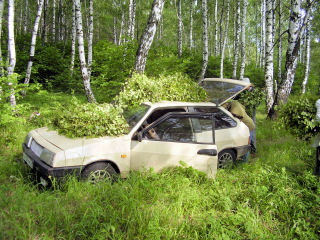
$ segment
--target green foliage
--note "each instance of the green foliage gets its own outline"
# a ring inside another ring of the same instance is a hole
[[[249,81],[254,84],[254,86],[261,89],[265,87],[265,82],[264,69],[256,67],[256,65],[255,63],[251,63],[246,66],[245,73],[245,77],[247,77],[251,80]]]
[[[209,58],[207,70],[205,77],[209,78],[209,77],[213,78],[212,77],[216,78],[220,77],[220,73],[221,59],[220,57],[210,56]],[[224,78],[228,78],[231,79],[232,77],[232,64],[231,59],[227,58],[225,58],[224,61]]]
[[[289,99],[288,103],[284,105],[280,108],[280,112],[279,119],[281,122],[290,133],[298,137],[303,139],[307,139],[312,136],[317,134],[316,128],[319,124],[315,121],[316,109],[315,105],[316,97],[312,96],[303,95],[301,96],[296,96]]]
[[[120,106],[125,107],[130,106],[137,105],[143,102],[158,102],[163,100],[172,101],[198,102],[206,100],[206,94],[204,90],[196,83],[186,76],[179,73],[168,76],[161,75],[158,77],[147,77],[146,75],[138,74],[133,74],[132,78],[128,79],[119,95],[115,100]]]
[[[82,104],[74,97],[72,103],[65,108],[61,108],[59,112],[58,110],[52,122],[54,128],[58,130],[59,133],[70,137],[102,136],[117,136],[122,134],[127,133],[128,125],[125,119],[121,116],[122,109],[114,106],[110,104],[93,104],[89,103],[85,104]]]
[[[259,106],[263,100],[264,96],[264,93],[262,89],[257,88],[253,88],[253,90],[251,91],[243,91],[239,96],[239,100],[241,103],[245,108],[248,114],[252,116],[252,112],[253,108]]]

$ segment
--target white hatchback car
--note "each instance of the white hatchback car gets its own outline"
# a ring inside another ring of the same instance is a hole
[[[124,113],[130,127],[130,132],[126,135],[115,137],[83,138],[71,139],[60,135],[55,131],[50,131],[46,128],[32,130],[27,136],[23,145],[23,159],[29,167],[40,174],[42,183],[48,183],[49,178],[60,178],[71,173],[94,182],[113,177],[118,174],[122,177],[126,177],[131,170],[141,170],[151,168],[156,172],[168,167],[180,165],[181,160],[194,168],[207,173],[209,177],[214,177],[218,168],[226,166],[230,162],[234,162],[238,158],[246,154],[250,150],[249,131],[247,126],[220,105],[251,86],[250,84],[241,81],[225,79],[205,79],[203,86],[210,96],[210,103],[165,102],[153,103],[145,103]]]

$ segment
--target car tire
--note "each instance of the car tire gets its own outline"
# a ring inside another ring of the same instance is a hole
[[[220,152],[219,151],[218,158],[218,168],[223,168],[223,169],[231,167],[234,164],[236,160],[236,155],[234,151],[230,149],[227,149]]]
[[[92,164],[85,168],[82,173],[82,178],[89,182],[93,184],[95,184],[99,182],[114,181],[117,174],[116,170],[114,169],[110,163],[104,162],[98,162],[93,164]]]

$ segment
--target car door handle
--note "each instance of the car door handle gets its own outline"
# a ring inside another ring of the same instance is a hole
[[[215,149],[200,149],[197,153],[197,154],[202,155],[218,156],[217,155],[217,150]]]

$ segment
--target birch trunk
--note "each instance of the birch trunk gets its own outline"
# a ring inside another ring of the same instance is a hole
[[[193,14],[194,0],[190,0],[190,26],[189,41],[189,50],[191,53],[193,46]]]
[[[218,0],[216,0],[215,3],[214,20],[215,24],[214,37],[214,55],[217,56],[218,50],[218,28],[217,30],[218,24],[218,12],[217,14],[218,8]]]
[[[90,78],[90,74],[89,76],[85,57],[84,43],[83,32],[82,22],[81,5],[80,0],[74,0],[77,27],[78,44],[79,54],[80,64],[82,76],[85,92],[88,102],[96,102],[95,98],[91,89]]]
[[[71,39],[72,43],[71,47],[71,63],[70,70],[71,76],[73,75],[74,65],[75,58],[76,42],[76,22],[75,9],[75,5],[73,0],[72,7],[72,32]]]
[[[129,3],[129,13],[128,30],[128,37],[132,40],[134,39],[135,27],[135,22],[136,8],[136,4],[135,0],[130,0]]]
[[[142,35],[138,49],[136,55],[135,67],[135,71],[138,73],[143,73],[145,69],[148,53],[154,38],[155,32],[156,34],[157,25],[161,18],[165,0],[154,0],[152,6],[147,25]]]
[[[25,34],[27,33],[28,17],[28,8],[29,10],[28,5],[28,0],[25,0],[25,8],[24,12],[23,25],[24,23],[23,28],[23,33]]]
[[[305,73],[304,80],[302,86],[302,93],[304,94],[306,91],[306,86],[308,81],[310,69],[310,56],[311,42],[310,33],[311,29],[310,18],[307,20],[306,33],[306,40],[305,65]]]
[[[122,14],[121,21],[120,32],[119,34],[118,45],[121,45],[122,44],[123,36],[122,36],[124,31],[125,17],[123,9],[121,9]]]
[[[116,24],[117,26],[117,21],[116,17],[113,17],[113,42],[116,46],[117,42],[118,44],[117,39],[117,27]]]
[[[48,4],[48,0],[44,0],[43,13],[43,24],[42,39],[42,45],[45,45],[47,41],[47,14]]]
[[[278,39],[279,43],[278,44],[278,66],[277,81],[275,81],[276,86],[274,87],[276,93],[278,86],[279,81],[280,83],[282,72],[282,0],[278,0],[279,9],[278,18]]]
[[[244,76],[246,60],[246,24],[247,6],[247,0],[243,0],[242,18],[241,35],[241,57],[240,74],[239,79],[242,80],[243,80]]]
[[[56,23],[55,25],[56,17],[56,0],[53,0],[52,3],[52,12],[53,10],[52,15],[53,13],[52,18],[52,38],[55,43],[56,37]]]
[[[268,113],[272,106],[273,102],[273,74],[274,70],[273,65],[273,0],[267,0],[266,3],[266,45],[265,51],[266,49],[265,64],[265,71],[266,93],[266,104]]]
[[[265,12],[266,0],[261,0],[261,48],[260,63],[260,67],[263,67],[264,63],[265,55]]]
[[[26,72],[26,76],[24,82],[24,84],[29,84],[31,73],[32,66],[33,64],[33,60],[35,52],[36,41],[39,25],[40,20],[44,2],[44,0],[39,0],[39,1],[36,18],[35,21],[32,35],[30,52],[28,64]]]
[[[88,47],[88,74],[90,79],[91,74],[92,58],[92,54],[93,48],[92,50],[93,38],[93,0],[89,0],[89,30]]]
[[[12,106],[16,106],[16,101],[15,94],[13,86],[12,75],[13,75],[16,63],[16,52],[15,48],[14,27],[14,0],[9,0],[8,3],[8,49],[9,61],[9,65],[7,68],[8,79],[8,83],[11,93],[9,98],[10,100],[10,105]]]
[[[203,61],[201,73],[198,81],[200,84],[203,80],[204,79],[207,68],[208,62],[208,21],[207,16],[208,12],[207,5],[207,0],[202,0],[202,13],[203,31]]]
[[[2,20],[3,14],[4,4],[4,0],[0,0],[0,43],[1,43],[2,37]],[[0,45],[0,77],[4,76],[3,75],[3,66],[2,51],[1,44]],[[1,94],[1,87],[0,89],[0,96]]]
[[[177,42],[178,56],[181,57],[182,55],[182,46],[183,42],[182,37],[182,17],[181,4],[181,0],[179,0],[178,5],[178,44]]]
[[[227,17],[225,29],[224,37],[221,53],[220,71],[220,78],[223,79],[223,71],[224,63],[223,65],[224,60],[224,56],[225,48],[227,43],[228,31],[229,20],[230,10],[230,0],[227,0],[227,9],[226,11]]]
[[[64,31],[64,11],[63,0],[60,0],[60,12],[61,10],[60,16],[60,20],[59,35],[59,40],[62,41],[64,40],[64,33],[63,35]]]
[[[241,0],[237,0],[236,11],[236,23],[235,25],[236,31],[234,45],[234,55],[233,72],[232,77],[233,79],[237,79],[237,70],[238,64],[239,52],[239,48],[240,30],[240,10]]]

